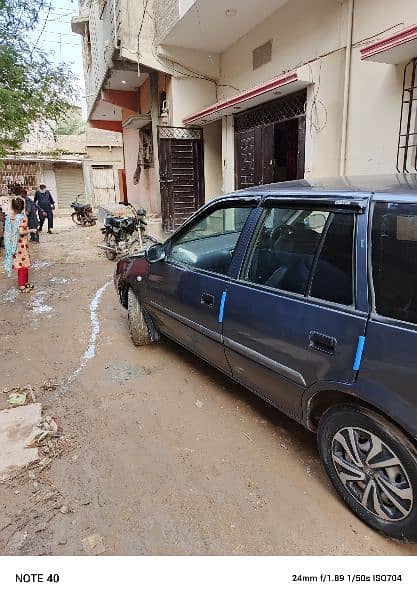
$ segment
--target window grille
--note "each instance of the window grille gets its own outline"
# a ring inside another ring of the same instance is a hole
[[[198,140],[202,139],[202,128],[183,128],[179,127],[159,126],[158,129],[158,135],[160,139],[193,139]]]
[[[409,62],[404,68],[402,100],[398,140],[396,168],[399,173],[408,173],[412,171],[417,171],[417,57]]]
[[[304,91],[292,94],[271,102],[263,104],[258,107],[236,115],[235,118],[235,132],[244,131],[254,128],[272,123],[276,123],[305,115],[306,109],[306,91]]]

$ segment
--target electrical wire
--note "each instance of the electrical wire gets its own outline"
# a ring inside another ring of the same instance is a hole
[[[36,41],[36,42],[33,47],[31,52],[31,56],[32,56],[37,47],[38,44],[46,27],[49,17],[52,7],[52,0],[50,0],[47,12],[44,23]]]
[[[137,40],[137,51],[138,59],[140,56],[140,36],[143,28],[145,17],[147,11],[148,1],[150,0],[145,0],[143,12],[141,21],[138,33]]]

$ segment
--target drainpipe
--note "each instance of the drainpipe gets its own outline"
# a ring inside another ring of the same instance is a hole
[[[158,76],[158,71],[152,71],[149,75],[150,79],[151,101],[151,112],[153,147],[154,173],[155,173],[155,197],[157,206],[151,206],[151,199],[150,202],[150,207],[157,213],[161,213],[161,203],[160,180],[159,153],[158,136],[159,112]]]
[[[343,176],[345,175],[346,161],[347,139],[348,118],[349,110],[349,101],[351,77],[352,38],[353,28],[354,4],[354,0],[349,0],[346,49],[345,66],[344,87],[343,104],[342,125],[341,138],[339,175]]]

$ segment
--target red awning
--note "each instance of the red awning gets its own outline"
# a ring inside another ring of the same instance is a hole
[[[361,59],[375,62],[379,62],[389,64],[399,64],[407,62],[413,58],[417,57],[417,25],[413,25],[395,34],[368,45],[360,50]]]
[[[187,117],[182,121],[186,125],[202,125],[214,121],[231,114],[236,114],[260,104],[274,99],[278,96],[286,95],[303,89],[312,82],[304,81],[299,79],[297,72],[290,72],[279,76],[254,88],[251,88],[227,99],[216,103],[205,108],[198,112]]]

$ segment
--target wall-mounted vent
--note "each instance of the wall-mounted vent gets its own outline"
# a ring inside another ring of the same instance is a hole
[[[258,47],[253,50],[253,70],[258,68],[267,63],[271,62],[272,58],[272,40],[269,41]]]

